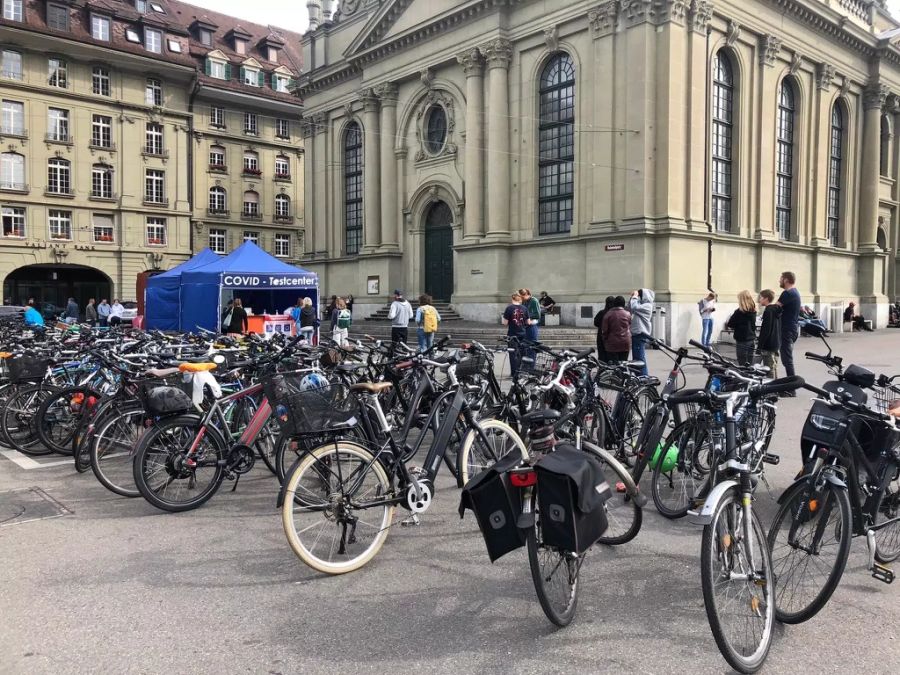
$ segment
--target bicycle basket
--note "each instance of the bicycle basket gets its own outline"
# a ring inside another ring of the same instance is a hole
[[[350,425],[355,421],[356,409],[356,400],[345,385],[331,385],[306,391],[298,391],[284,376],[275,376],[264,382],[264,389],[273,411],[273,415],[284,433],[290,435],[314,434]]]
[[[456,375],[458,379],[465,379],[474,377],[485,374],[490,366],[490,363],[485,354],[481,353],[476,353],[461,359],[456,368]]]
[[[7,360],[10,381],[16,383],[26,381],[42,380],[51,364],[49,359],[27,356],[20,356]]]
[[[520,371],[540,376],[557,372],[558,365],[555,359],[552,355],[542,352],[538,352],[528,349],[520,348],[521,362]]]
[[[333,368],[340,364],[342,360],[340,352],[335,349],[326,349],[320,357],[320,364],[325,368]]]

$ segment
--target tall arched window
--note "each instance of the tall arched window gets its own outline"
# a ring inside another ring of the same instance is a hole
[[[842,192],[842,162],[844,151],[843,147],[845,127],[844,114],[840,100],[833,105],[831,120],[828,202],[827,217],[827,237],[833,246],[837,246],[839,242],[840,223]]]
[[[732,173],[733,151],[734,92],[734,81],[732,64],[728,56],[723,51],[719,51],[715,58],[712,99],[712,165],[711,186],[712,200],[711,219],[717,231],[728,232],[732,231],[732,204],[733,192]]]
[[[794,131],[796,111],[794,89],[792,82],[786,78],[782,83],[780,88],[777,127],[776,182],[776,224],[779,235],[782,239],[791,239],[792,218],[794,162]]]
[[[209,210],[210,214],[218,214],[222,215],[227,214],[227,194],[226,189],[220,186],[215,186],[209,189]]]
[[[244,192],[243,199],[243,218],[257,219],[260,217],[259,200],[259,196],[257,192],[250,190]]]
[[[102,163],[92,165],[91,197],[102,199],[113,199],[113,178],[112,167]]]
[[[275,216],[278,218],[285,218],[290,217],[290,205],[291,201],[289,196],[284,194],[278,194],[275,198]]]
[[[345,250],[347,254],[357,254],[361,250],[363,235],[363,142],[362,134],[359,124],[352,121],[346,128],[344,140],[344,202]]]
[[[880,169],[880,175],[887,177],[892,176],[891,165],[891,159],[890,154],[892,137],[890,123],[887,115],[882,114],[881,118]]]
[[[51,158],[48,162],[48,177],[47,192],[55,194],[71,194],[71,176],[70,161],[59,158]]]
[[[567,53],[559,53],[550,59],[544,68],[540,77],[539,164],[539,235],[570,232],[573,219],[574,184],[575,69],[572,59]]]

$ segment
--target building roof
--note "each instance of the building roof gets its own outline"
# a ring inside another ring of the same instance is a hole
[[[243,92],[250,95],[299,103],[294,95],[276,92],[270,85],[272,71],[278,68],[287,69],[294,79],[301,73],[300,34],[277,27],[260,25],[176,0],[147,0],[147,12],[143,14],[135,9],[134,0],[59,0],[59,4],[69,6],[69,32],[49,28],[46,19],[46,0],[25,0],[25,24],[0,18],[0,26],[15,27],[142,56],[150,59],[195,68],[201,82],[211,87]],[[213,49],[222,52],[232,64],[233,77],[228,81],[205,76],[205,57]],[[244,85],[239,76],[241,64],[250,58],[255,59],[267,74],[267,87],[254,87]],[[94,39],[91,30],[91,13],[105,14],[112,19],[109,41]],[[143,31],[146,26],[164,31],[161,53],[150,52],[143,46]],[[212,45],[202,45],[199,39],[199,27],[213,30]],[[235,51],[234,35],[247,38],[245,55]],[[268,46],[279,48],[278,63],[268,62]],[[128,41],[126,30],[136,31],[142,42]],[[181,52],[169,49],[169,41],[178,42]],[[153,6],[161,8],[163,12],[154,11]]]

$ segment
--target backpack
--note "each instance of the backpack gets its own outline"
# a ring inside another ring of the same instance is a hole
[[[352,315],[350,311],[346,309],[343,309],[339,311],[337,322],[337,327],[340,329],[346,329],[350,327],[352,323]]]
[[[422,308],[423,320],[423,329],[425,333],[435,333],[438,328],[438,323],[437,312],[435,308],[430,306],[426,306]]]
[[[528,323],[528,315],[525,309],[520,305],[514,305],[513,307],[509,324],[516,328],[524,330]]]

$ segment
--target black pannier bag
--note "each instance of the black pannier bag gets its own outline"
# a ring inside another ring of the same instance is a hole
[[[608,527],[605,503],[611,496],[611,489],[604,476],[601,464],[594,458],[570,445],[558,445],[556,450],[540,459],[534,467],[538,475],[537,486],[538,510],[542,542],[546,546],[579,553],[585,552],[601,537]]]
[[[27,381],[36,381],[43,380],[51,363],[49,359],[30,356],[19,356],[7,360],[7,366],[9,370],[9,378],[11,382],[16,383]]]
[[[495,561],[504,555],[523,546],[525,542],[525,533],[517,527],[517,520],[522,509],[521,489],[511,486],[507,473],[521,464],[521,456],[514,452],[502,458],[492,466],[472,478],[462,490],[459,512],[461,519],[466,509],[470,509],[475,515],[484,539],[491,562]]]
[[[183,389],[173,386],[155,386],[145,388],[142,393],[142,401],[147,414],[153,417],[158,417],[186,412],[193,409],[192,399]]]

